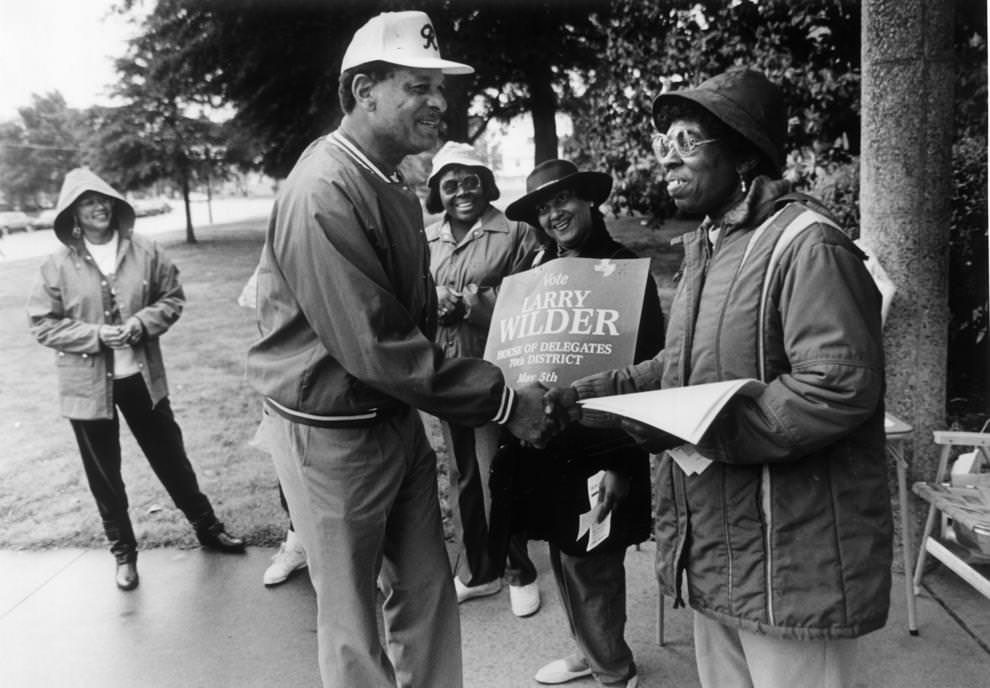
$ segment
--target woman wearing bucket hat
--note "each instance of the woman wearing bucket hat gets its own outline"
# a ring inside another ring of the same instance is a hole
[[[447,142],[436,154],[428,181],[427,211],[444,215],[425,230],[430,251],[430,270],[436,284],[439,324],[435,338],[448,357],[483,357],[493,309],[502,278],[528,268],[541,245],[533,230],[523,223],[510,221],[490,203],[500,196],[492,172],[468,143]],[[525,537],[520,534],[513,538],[508,549],[508,562],[494,562],[489,554],[488,517],[486,511],[489,471],[502,429],[493,422],[474,428],[451,422],[442,422],[448,458],[458,477],[456,506],[462,528],[454,580],[458,602],[495,594],[501,589],[503,567],[509,582],[511,611],[519,617],[529,616],[539,610],[540,600],[536,568],[527,555]]]
[[[767,384],[758,398],[734,400],[722,411],[698,445],[681,447],[711,460],[703,471],[687,474],[667,453],[661,458],[656,484],[657,570],[663,592],[681,605],[684,590],[694,613],[695,652],[702,687],[730,686],[835,688],[852,686],[856,638],[884,626],[888,614],[892,531],[884,445],[884,364],[881,336],[881,301],[860,251],[814,199],[790,192],[780,175],[784,154],[786,112],[779,89],[758,71],[743,69],[720,74],[691,89],[662,94],[654,101],[655,149],[671,197],[681,210],[704,218],[696,232],[684,236],[685,258],[662,353],[645,364],[588,377],[554,393],[568,407],[575,398],[692,385],[741,378],[758,378]],[[622,425],[647,448],[657,453],[681,444],[681,440],[628,420]]]
[[[507,442],[498,459],[500,466],[510,452],[516,473],[514,480],[529,537],[548,541],[551,566],[577,652],[548,663],[538,670],[533,678],[541,684],[559,684],[591,675],[603,685],[632,688],[638,684],[637,670],[630,647],[625,640],[626,602],[625,549],[648,538],[651,524],[649,456],[618,428],[591,428],[572,424],[542,449],[525,448]],[[602,172],[580,171],[568,160],[548,160],[535,167],[526,180],[527,193],[506,208],[507,217],[535,224],[553,241],[553,256],[598,259],[628,259],[638,257],[609,236],[600,207],[611,191],[612,177]],[[655,282],[649,277],[646,287],[634,361],[648,360],[661,349],[664,322]],[[600,472],[604,475],[598,488],[603,508],[600,519],[611,513],[611,534],[591,551],[579,531],[580,515],[588,510],[588,480]]]
[[[132,232],[136,213],[123,196],[90,170],[79,168],[67,173],[59,197],[53,231],[63,246],[45,260],[26,306],[32,333],[38,342],[55,350],[62,415],[69,419],[79,447],[85,472],[117,564],[116,585],[125,591],[137,587],[137,543],[128,512],[128,501],[121,475],[120,414],[125,419],[152,468],[205,547],[227,552],[243,552],[244,541],[229,534],[215,515],[209,500],[200,490],[170,406],[159,339],[179,317],[185,300],[176,269],[158,245]]]

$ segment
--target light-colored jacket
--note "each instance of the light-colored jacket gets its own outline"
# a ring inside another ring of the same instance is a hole
[[[451,421],[472,426],[507,417],[512,397],[497,366],[477,359],[447,359],[432,340],[436,322],[437,301],[425,239],[421,207],[415,194],[399,182],[390,180],[338,131],[310,144],[282,186],[274,206],[258,270],[258,318],[262,336],[247,352],[248,379],[258,392],[294,413],[325,417],[357,416],[410,406]]]
[[[154,403],[168,395],[166,376],[158,339],[180,316],[185,299],[178,277],[178,270],[155,242],[133,234],[134,211],[121,195],[89,170],[79,169],[68,174],[60,195],[55,230],[56,236],[64,245],[45,260],[27,303],[27,311],[31,332],[38,342],[54,350],[62,415],[77,420],[110,419],[113,415],[113,350],[100,343],[98,332],[102,325],[120,323],[135,315],[145,329],[141,341],[133,347],[137,364]],[[115,273],[110,276],[102,274],[81,239],[72,236],[72,205],[84,191],[96,191],[112,198],[119,239]]]
[[[857,637],[883,626],[887,618],[891,577],[892,527],[883,420],[884,362],[881,337],[880,296],[863,263],[863,254],[840,230],[802,203],[776,203],[784,185],[761,179],[711,249],[705,226],[685,237],[685,267],[671,309],[665,348],[657,358],[641,365],[575,383],[582,397],[750,377],[763,379],[769,384],[759,398],[730,403],[699,444],[699,452],[715,461],[700,474],[687,475],[665,454],[656,483],[657,571],[664,593],[679,599],[686,584],[689,605],[707,617],[755,632],[797,639]]]
[[[467,308],[465,318],[457,323],[438,326],[436,340],[448,357],[481,357],[484,352],[492,314],[502,278],[528,268],[540,245],[534,231],[525,223],[510,221],[495,207],[489,206],[463,240],[458,244],[454,239],[447,220],[443,219],[426,228],[426,236],[430,251],[430,270],[436,284],[460,292]]]

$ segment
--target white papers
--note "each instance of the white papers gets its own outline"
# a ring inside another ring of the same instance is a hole
[[[701,474],[713,461],[700,454],[694,446],[689,444],[685,444],[669,449],[667,452],[671,457],[680,467],[686,475]]]
[[[760,394],[766,384],[754,379],[748,378],[720,382],[579,400],[580,404],[585,408],[611,413],[650,425],[682,439],[691,444],[697,444],[718,413],[733,396],[740,395],[754,397]]]
[[[610,512],[600,524],[596,522],[602,506],[599,502],[599,497],[601,482],[606,472],[600,470],[587,479],[587,485],[589,504],[592,508],[587,512],[579,515],[579,522],[577,539],[581,538],[585,533],[590,533],[587,545],[586,551],[590,551],[596,547],[609,536],[611,529],[611,521],[612,513]]]

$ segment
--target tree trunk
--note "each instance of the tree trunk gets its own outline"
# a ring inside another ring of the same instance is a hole
[[[531,65],[528,71],[530,78],[528,83],[531,99],[531,110],[534,133],[534,166],[546,160],[558,157],[558,141],[555,118],[556,112],[556,97],[552,87],[552,73],[548,61],[541,61]]]
[[[469,134],[468,105],[469,107],[468,94],[466,89],[467,81],[465,77],[446,77],[445,82],[447,109],[444,120],[446,124],[445,140],[464,142],[468,142]]]
[[[185,166],[180,166],[180,185],[183,197],[186,220],[186,239],[187,243],[193,244],[197,243],[192,223],[190,201],[189,195],[190,191],[189,177],[188,170]]]
[[[952,191],[953,83],[953,3],[934,0],[904,3],[899,0],[867,0],[862,7],[862,78],[861,235],[898,288],[885,327],[887,410],[913,427],[912,441],[908,442],[909,481],[932,479],[938,462],[931,431],[945,428],[949,312],[947,286],[948,249]],[[924,504],[915,498],[909,504],[917,538]]]

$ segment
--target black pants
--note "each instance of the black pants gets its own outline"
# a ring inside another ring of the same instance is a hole
[[[108,420],[70,420],[80,451],[89,486],[97,504],[110,545],[110,549],[119,561],[133,561],[136,557],[136,540],[128,513],[128,501],[121,473],[121,450],[119,438],[119,409],[152,468],[174,502],[197,531],[213,526],[217,520],[208,498],[200,491],[195,473],[186,454],[180,429],[176,422],[167,397],[154,406],[142,376],[138,374],[114,381],[113,397],[116,407],[113,418]]]

